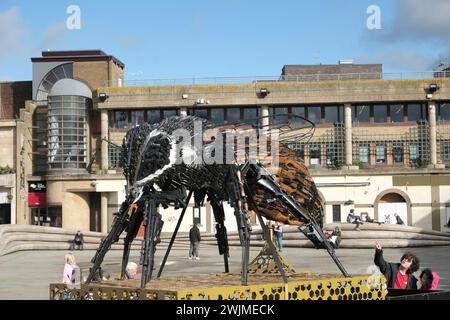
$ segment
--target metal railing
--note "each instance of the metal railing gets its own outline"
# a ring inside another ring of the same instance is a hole
[[[416,79],[445,78],[450,78],[450,70],[444,70],[442,71],[422,71],[412,72],[390,73],[351,73],[329,74],[308,74],[292,75],[270,76],[251,76],[229,77],[201,77],[179,78],[146,79],[138,80],[126,80],[121,84],[124,86],[168,86],[197,85],[242,84],[272,82],[310,82],[333,81],[343,81],[354,80],[358,81],[371,80],[393,80]],[[115,87],[120,86],[118,80],[114,81],[106,81],[103,86],[110,87]]]

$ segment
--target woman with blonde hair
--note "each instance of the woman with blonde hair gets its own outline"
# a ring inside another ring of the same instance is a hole
[[[73,254],[70,253],[65,255],[65,263],[63,273],[62,283],[69,284],[74,283],[75,281],[74,275],[76,264],[75,258]]]

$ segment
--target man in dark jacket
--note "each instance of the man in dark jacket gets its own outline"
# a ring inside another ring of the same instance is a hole
[[[387,288],[402,289],[417,289],[417,279],[412,274],[419,269],[419,260],[416,255],[410,252],[406,252],[401,258],[399,263],[389,263],[384,260],[382,246],[377,241],[374,262],[379,268],[382,274],[385,276],[386,280]]]
[[[396,213],[394,215],[396,219],[398,225],[405,225],[404,221],[402,220],[400,216]]]
[[[73,248],[77,247],[78,250],[83,250],[84,242],[84,237],[80,230],[78,230],[74,238],[73,243]]]
[[[190,245],[189,258],[190,260],[194,259],[196,260],[200,260],[199,256],[198,255],[199,246],[201,239],[200,231],[199,230],[197,226],[197,224],[194,224],[189,233]]]

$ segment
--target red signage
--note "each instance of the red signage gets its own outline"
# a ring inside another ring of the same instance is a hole
[[[47,195],[46,193],[30,192],[28,194],[28,206],[31,207],[36,207],[47,206]]]

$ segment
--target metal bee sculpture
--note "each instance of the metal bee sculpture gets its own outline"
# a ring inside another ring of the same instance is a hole
[[[270,238],[268,229],[261,217],[297,226],[316,247],[326,249],[344,276],[349,276],[336,256],[333,248],[323,232],[323,207],[315,185],[303,161],[285,142],[310,138],[314,132],[314,123],[297,116],[289,115],[302,123],[305,130],[296,132],[290,123],[281,125],[254,125],[247,123],[220,125],[214,124],[205,119],[192,116],[167,118],[156,124],[143,124],[130,130],[124,139],[120,163],[127,181],[127,195],[114,219],[110,233],[105,237],[92,260],[93,265],[86,283],[91,281],[101,265],[105,255],[113,243],[118,242],[120,235],[126,230],[121,273],[123,279],[130,252],[130,247],[142,223],[145,229],[141,253],[142,276],[141,283],[142,289],[150,281],[154,267],[154,256],[164,222],[158,208],[172,206],[176,209],[183,209],[158,274],[160,276],[192,195],[197,206],[203,205],[205,198],[210,202],[216,223],[216,236],[220,254],[224,259],[225,272],[229,272],[228,260],[229,252],[223,203],[227,201],[234,210],[242,251],[242,284],[247,285],[251,228],[250,215],[256,215],[263,230],[263,234],[268,243],[277,267],[285,282],[287,281],[279,256]],[[267,151],[251,155],[250,150],[263,149]],[[268,119],[258,118],[258,123],[268,122]],[[278,136],[271,135],[276,131]],[[234,135],[230,140],[230,132]]]

